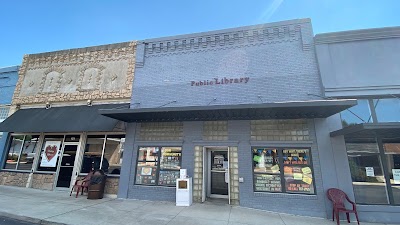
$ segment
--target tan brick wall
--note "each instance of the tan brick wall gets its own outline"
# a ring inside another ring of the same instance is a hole
[[[105,194],[115,194],[115,196],[118,192],[119,178],[120,177],[112,177],[108,176],[106,181],[105,188]]]
[[[2,171],[1,173],[0,171],[0,185],[12,186],[25,187],[26,187],[27,181],[28,181],[29,173],[11,172]]]
[[[53,174],[33,174],[32,184],[32,188],[46,190],[53,190],[54,183],[54,179],[55,175]]]
[[[135,61],[136,42],[123,43],[77,49],[73,49],[54,52],[29,55],[25,55],[19,71],[19,79],[17,83],[12,102],[13,105],[26,105],[52,103],[73,102],[86,101],[90,99],[94,101],[116,100],[121,99],[129,101],[131,96],[134,73]]]

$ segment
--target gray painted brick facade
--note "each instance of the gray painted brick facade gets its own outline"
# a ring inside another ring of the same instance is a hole
[[[139,43],[137,49],[135,75],[131,108],[177,107],[236,104],[265,103],[295,101],[319,100],[323,93],[316,60],[311,23],[306,19],[287,21],[257,26],[245,27],[165,38],[145,40]],[[183,142],[146,142],[136,141],[141,125],[129,124],[126,138],[135,140],[125,149],[132,158],[123,161],[122,170],[129,169],[129,173],[122,173],[120,182],[120,197],[139,199],[175,201],[175,188],[141,186],[134,184],[138,146],[170,145],[183,145],[182,160],[182,167],[188,169],[188,175],[193,177],[195,146],[238,146],[239,176],[244,178],[244,182],[239,185],[239,201],[242,206],[278,212],[322,217],[326,217],[325,196],[322,183],[321,167],[313,119],[308,121],[310,136],[310,141],[297,142],[257,141],[250,141],[250,121],[228,121],[228,141],[204,141],[202,136],[203,122],[183,122]],[[251,146],[280,147],[311,147],[316,185],[316,195],[257,193],[253,191],[253,176]],[[223,79],[229,79],[249,77],[248,83],[237,83],[213,85],[192,85],[192,81],[199,82],[215,81],[214,78]],[[125,184],[129,189],[121,187]]]
[[[143,58],[137,57],[140,63],[136,65],[131,108],[154,108],[169,103],[166,107],[242,104],[269,102],[300,101],[318,99],[315,95],[321,95],[322,91],[313,44],[312,26],[308,20],[294,20],[275,24],[264,24],[261,28],[257,26],[224,30],[192,35],[147,40],[137,46],[144,49]],[[215,83],[215,79],[225,79],[249,77],[248,83],[240,83],[212,85],[192,86],[192,81],[198,82],[211,81]],[[226,36],[231,38],[222,44],[213,38]],[[257,30],[257,37],[241,37],[241,34],[251,33]],[[196,41],[202,39],[201,45],[196,47]],[[178,42],[176,48],[168,44]]]

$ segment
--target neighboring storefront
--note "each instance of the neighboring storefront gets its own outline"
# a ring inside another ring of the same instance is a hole
[[[122,198],[175,201],[175,180],[179,175],[179,169],[184,168],[193,179],[193,196],[195,201],[203,202],[213,198],[225,199],[226,203],[277,212],[323,217],[332,211],[324,194],[328,187],[323,184],[323,162],[332,160],[323,145],[329,145],[329,124],[326,118],[356,104],[356,100],[320,100],[323,94],[314,47],[313,35],[310,20],[302,19],[268,24],[140,41],[137,45],[135,75],[130,109],[116,110],[99,110],[102,114],[128,123],[118,196]],[[319,133],[327,133],[322,138]]]
[[[14,91],[18,78],[18,72],[19,66],[14,66],[10,67],[0,68],[0,123],[5,120],[8,116],[10,112],[12,98]],[[5,142],[6,144],[8,134],[6,133],[0,132],[0,163],[1,161],[1,157],[3,154],[4,148]]]
[[[132,89],[134,69],[135,41],[115,44],[29,55],[25,56],[19,72],[19,79],[14,94],[11,107],[15,112],[0,125],[0,130],[9,132],[8,139],[3,156],[0,174],[0,184],[51,190],[70,190],[78,176],[85,176],[92,169],[103,169],[108,176],[105,193],[113,195],[117,194],[125,141],[125,123],[99,115],[98,109],[109,109],[128,108]]]
[[[333,154],[336,159],[333,167],[338,168],[346,168],[334,176],[339,180],[341,186],[357,204],[361,221],[400,223],[400,104],[400,80],[399,76],[400,66],[398,62],[400,55],[400,28],[395,27],[391,28],[385,28],[349,31],[316,35],[316,50],[326,98],[357,98],[358,104],[350,109],[343,111],[337,123],[342,122],[342,126],[331,129],[330,135],[335,142]],[[333,182],[327,179],[327,182]]]

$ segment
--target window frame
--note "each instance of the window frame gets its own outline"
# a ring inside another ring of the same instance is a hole
[[[144,186],[157,187],[175,187],[176,185],[177,184],[169,185],[160,185],[159,183],[160,171],[179,171],[177,172],[181,171],[176,169],[161,169],[160,166],[161,164],[160,159],[161,161],[162,148],[180,148],[181,150],[181,154],[179,162],[179,165],[180,169],[182,168],[182,161],[183,147],[181,146],[172,146],[164,145],[162,146],[158,145],[150,146],[144,145],[146,146],[138,146],[137,149],[137,155],[135,169],[135,174],[134,185]],[[138,167],[139,162],[154,162],[156,165],[156,181],[154,185],[148,184],[138,184],[136,183],[137,179]],[[141,148],[159,148],[159,150],[157,154],[158,158],[157,160],[151,161],[143,160],[139,160],[140,147]]]
[[[279,173],[275,174],[271,173],[254,172],[254,168],[253,161],[252,162],[252,172],[253,188],[253,192],[256,193],[282,194],[308,195],[312,196],[317,195],[317,191],[315,182],[315,178],[312,155],[312,151],[311,147],[277,147],[257,146],[251,146],[250,155],[251,153],[251,160],[253,160],[253,149],[263,148],[266,149],[276,149],[277,151],[278,158],[279,162]],[[286,181],[284,177],[285,177],[284,168],[285,165],[289,165],[291,164],[286,164],[284,165],[283,158],[283,150],[287,150],[289,149],[307,149],[309,152],[309,165],[308,165],[311,169],[312,178],[312,182],[314,193],[299,192],[299,193],[292,192],[288,192],[286,189]],[[280,175],[281,187],[281,192],[271,191],[262,191],[256,190],[255,183],[255,174]]]

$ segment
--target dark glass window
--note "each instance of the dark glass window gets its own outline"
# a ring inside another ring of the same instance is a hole
[[[94,170],[101,169],[107,174],[119,175],[121,170],[122,159],[124,147],[125,139],[125,135],[88,135],[82,163],[81,173],[87,173],[94,169]]]
[[[28,171],[32,169],[32,167],[36,152],[36,147],[39,139],[39,135],[21,135],[17,136],[11,136],[11,143],[9,147],[6,161],[3,169],[8,169]]]

